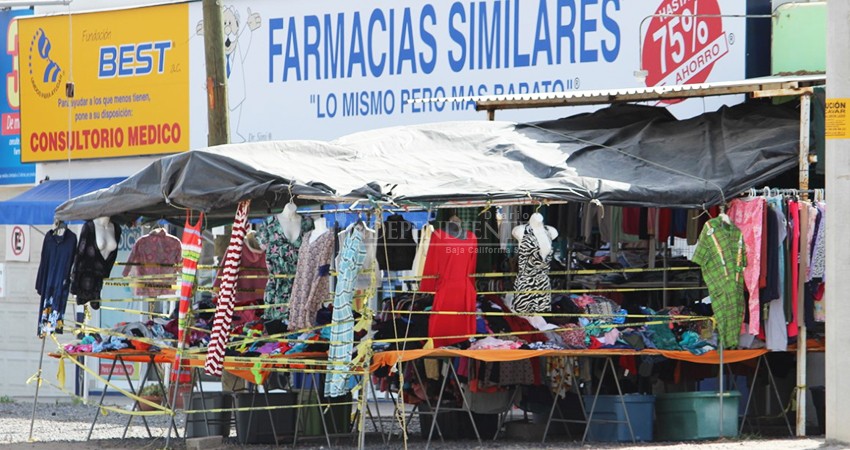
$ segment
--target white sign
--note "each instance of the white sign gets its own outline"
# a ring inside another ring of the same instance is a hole
[[[280,139],[331,139],[352,132],[388,126],[452,120],[486,120],[484,113],[475,111],[473,102],[415,105],[405,103],[414,98],[568,91],[738,80],[745,78],[745,19],[717,16],[746,14],[746,1],[729,0],[487,0],[467,2],[447,0],[375,0],[367,2],[310,2],[290,0],[224,0],[223,9],[232,142]],[[190,4],[190,116],[192,148],[205,146],[207,128],[202,9],[199,1]],[[741,101],[742,96],[686,100],[669,106],[677,117],[688,117]],[[551,119],[576,114],[593,108],[547,109],[499,111],[496,119],[522,121]],[[646,79],[635,78],[635,71],[645,71]],[[659,14],[673,14],[681,17],[653,17]]]
[[[30,225],[6,225],[6,261],[19,261],[28,262],[30,259],[30,249],[31,245],[30,238]]]

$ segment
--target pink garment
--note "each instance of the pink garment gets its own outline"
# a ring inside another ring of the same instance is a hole
[[[757,197],[749,200],[735,199],[730,202],[728,215],[734,224],[741,230],[746,248],[747,264],[744,271],[744,281],[749,294],[748,308],[749,312],[749,324],[748,333],[758,336],[760,329],[760,312],[759,281],[761,266],[761,259],[762,239],[765,209],[765,198]]]
[[[134,295],[138,297],[156,297],[160,295],[175,295],[177,289],[175,285],[182,264],[181,242],[178,238],[169,234],[163,229],[153,231],[137,240],[133,247],[123,271],[123,277],[148,277],[135,281],[143,286],[133,288]]]
[[[788,324],[788,334],[789,338],[798,336],[798,329],[799,273],[799,253],[801,225],[800,220],[801,216],[798,202],[791,200],[788,204],[789,215],[791,220],[791,234],[788,239],[791,239],[790,255],[791,261],[791,291],[792,314],[791,319]]]
[[[575,305],[583,309],[584,309],[589,305],[597,303],[591,296],[585,294],[579,297],[573,298],[572,300]]]
[[[604,345],[615,345],[620,336],[620,332],[617,328],[613,328],[598,338],[600,342]]]
[[[522,345],[520,342],[504,340],[491,337],[488,337],[474,341],[470,347],[471,350],[501,349],[503,350],[520,348]]]

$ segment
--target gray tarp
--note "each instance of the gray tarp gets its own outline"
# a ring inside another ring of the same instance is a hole
[[[795,110],[763,103],[748,103],[678,122],[663,108],[623,105],[553,121],[524,124],[483,121],[450,122],[389,128],[352,134],[330,142],[306,141],[279,141],[224,145],[161,158],[130,178],[107,189],[74,198],[57,208],[58,219],[77,220],[103,216],[175,217],[183,213],[177,207],[201,210],[218,217],[231,217],[238,201],[251,198],[254,214],[278,209],[287,202],[289,185],[295,195],[354,197],[390,195],[398,202],[439,202],[443,201],[526,198],[586,201],[597,198],[604,204],[688,207],[716,204],[748,188],[758,185],[797,164],[799,121]]]

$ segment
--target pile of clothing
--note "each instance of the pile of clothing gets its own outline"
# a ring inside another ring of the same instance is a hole
[[[174,335],[166,331],[164,322],[160,319],[155,319],[144,322],[122,322],[114,326],[109,333],[92,333],[83,335],[79,343],[65,345],[64,349],[70,353],[96,353],[133,348],[142,349],[138,347],[143,345],[145,350],[157,352],[160,348],[169,346],[166,340],[175,339]],[[136,338],[141,338],[148,342],[137,341]]]

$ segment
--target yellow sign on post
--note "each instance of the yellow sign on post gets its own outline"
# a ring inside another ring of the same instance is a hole
[[[189,149],[189,94],[188,3],[114,11],[21,19],[19,25],[21,92],[21,153],[23,162],[100,158],[180,152]],[[67,82],[73,82],[73,93],[68,92]]]
[[[828,139],[846,139],[850,138],[850,98],[832,98],[826,100],[825,115],[825,137]]]

